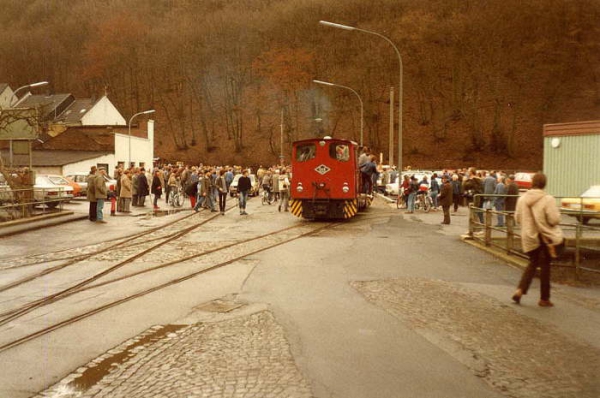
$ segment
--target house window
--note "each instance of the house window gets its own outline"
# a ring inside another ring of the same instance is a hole
[[[106,170],[108,174],[109,166],[110,165],[103,163],[97,163],[97,167],[98,169],[102,168]]]

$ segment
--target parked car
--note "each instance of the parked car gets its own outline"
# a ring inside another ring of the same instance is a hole
[[[519,173],[515,173],[515,180],[514,180],[519,189],[523,190],[527,190],[531,188],[532,184],[532,178],[535,173],[527,172],[517,172]]]
[[[34,198],[36,202],[43,202],[48,208],[53,208],[62,202],[69,202],[73,197],[73,189],[68,180],[61,176],[57,175],[37,175],[33,191],[34,193]]]
[[[72,187],[73,189],[72,193],[74,198],[80,195],[81,189],[80,185],[78,183],[69,180],[63,176],[59,175],[51,174],[47,174],[49,175],[45,175],[54,185],[58,185],[60,186],[64,185],[68,185]]]
[[[87,178],[90,173],[84,172],[75,172],[66,175],[65,178],[76,183],[81,187],[81,191],[80,196],[87,196]],[[104,176],[106,183],[107,188],[110,190],[112,184],[116,190],[117,181],[108,177],[109,176]]]
[[[578,218],[583,224],[587,224],[593,218],[600,219],[600,185],[594,185],[584,192],[577,198],[563,198],[561,201],[561,210],[570,216]]]
[[[249,196],[257,196],[259,192],[259,184],[256,175],[252,174],[248,175],[251,181],[251,189],[249,193]],[[230,185],[229,192],[231,197],[237,196],[238,191],[237,190],[238,183],[239,179],[242,175],[243,174],[238,174],[234,176],[234,179]]]
[[[0,206],[5,204],[9,204],[13,202],[14,198],[12,190],[10,186],[7,182],[4,176],[5,175],[0,174]]]
[[[399,180],[401,185],[404,178],[404,175],[408,175],[409,177],[414,175],[417,179],[418,182],[422,181],[423,177],[427,176],[429,183],[434,172],[428,171],[403,171]],[[386,184],[385,191],[385,195],[398,195],[399,184],[398,180],[394,183],[390,184]],[[438,177],[438,182],[441,187],[441,178]]]

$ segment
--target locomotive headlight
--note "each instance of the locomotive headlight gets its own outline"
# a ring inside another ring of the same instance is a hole
[[[302,183],[298,183],[298,184],[296,188],[297,192],[299,192],[299,193],[303,192],[303,188]]]
[[[348,193],[350,189],[348,185],[348,183],[344,183],[344,185],[342,189],[342,190],[344,193]]]

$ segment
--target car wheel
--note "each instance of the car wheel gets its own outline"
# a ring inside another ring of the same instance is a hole
[[[53,209],[57,207],[59,203],[60,202],[50,202],[46,203],[46,205],[49,209]]]

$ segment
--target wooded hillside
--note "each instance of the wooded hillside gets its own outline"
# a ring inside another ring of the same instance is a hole
[[[71,92],[77,97],[101,96],[107,88],[109,97],[127,118],[139,111],[156,108],[157,156],[171,160],[236,164],[274,163],[278,160],[281,117],[284,125],[284,153],[289,160],[290,141],[326,134],[358,140],[360,107],[357,98],[349,90],[314,85],[315,78],[354,88],[364,101],[365,144],[388,155],[390,86],[394,88],[397,101],[399,67],[395,52],[389,44],[377,36],[318,25],[321,19],[375,31],[393,40],[403,58],[404,103],[404,166],[436,168],[468,165],[510,169],[539,169],[542,164],[542,124],[600,119],[600,2],[596,0],[376,0],[169,0],[0,0],[0,80],[14,87],[46,79],[53,93]]]

